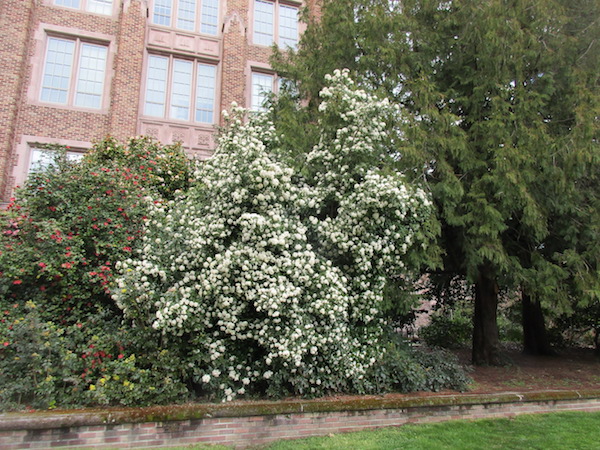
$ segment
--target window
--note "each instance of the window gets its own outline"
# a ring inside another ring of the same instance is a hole
[[[274,86],[275,76],[270,74],[254,72],[252,74],[251,99],[251,111],[264,111],[265,109],[264,105],[270,93],[274,92]]]
[[[40,101],[66,105],[71,105],[88,108],[101,109],[102,103],[108,50],[107,46],[85,42],[78,39],[69,39],[54,37],[48,37],[46,53],[40,96]]]
[[[148,59],[144,114],[150,116],[212,124],[214,120],[216,77],[216,66],[195,61],[155,55],[150,55]]]
[[[38,148],[32,148],[31,150],[30,165],[29,163],[28,173],[38,172],[43,170],[54,160],[54,156],[51,150],[42,149]],[[65,155],[68,161],[78,161],[83,158],[84,154],[84,150],[67,150]]]
[[[54,0],[55,5],[68,7],[78,9],[83,9],[89,12],[101,14],[108,15],[112,14],[113,6],[113,0]]]
[[[218,31],[218,18],[219,0],[178,0],[154,0],[152,18],[152,22],[157,25],[167,26],[189,31],[216,35]]]
[[[254,25],[253,42],[256,44],[270,46],[276,41],[280,47],[290,47],[295,48],[298,41],[298,7],[277,1],[263,0],[254,0]]]

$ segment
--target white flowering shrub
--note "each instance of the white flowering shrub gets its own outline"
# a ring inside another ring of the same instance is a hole
[[[335,72],[327,89],[321,142],[308,157],[313,166],[305,178],[276,159],[268,149],[278,146],[274,128],[264,116],[253,116],[247,121],[242,120],[242,111],[235,109],[214,156],[196,171],[196,183],[187,194],[165,204],[156,204],[150,209],[143,244],[137,256],[122,262],[113,297],[127,316],[142,326],[151,326],[186,357],[190,379],[226,401],[248,392],[312,395],[359,388],[367,371],[381,353],[380,339],[383,331],[381,304],[387,276],[408,270],[415,259],[408,254],[424,249],[433,232],[423,225],[431,219],[431,205],[423,192],[406,186],[401,176],[380,174],[372,160],[378,160],[385,124],[381,119],[390,105],[355,89],[345,72]],[[332,136],[336,124],[342,127]]]

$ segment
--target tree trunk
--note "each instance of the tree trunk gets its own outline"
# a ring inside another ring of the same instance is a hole
[[[555,353],[551,347],[544,320],[543,312],[539,301],[532,301],[531,297],[526,292],[522,292],[522,317],[524,353],[535,355],[554,355]]]
[[[499,333],[497,323],[498,287],[493,271],[488,266],[483,266],[479,268],[479,272],[475,287],[475,305],[473,323],[473,333],[472,362],[476,365],[500,365]]]

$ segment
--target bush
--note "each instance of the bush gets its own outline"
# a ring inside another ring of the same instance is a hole
[[[30,174],[25,186],[17,191],[16,197],[5,212],[0,213],[0,297],[10,302],[32,301],[41,307],[45,319],[64,324],[81,323],[88,315],[107,310],[119,315],[108,293],[108,286],[113,276],[114,264],[134,252],[142,233],[150,196],[156,201],[161,201],[163,196],[172,197],[177,190],[188,187],[192,166],[180,147],[161,147],[146,138],[135,138],[123,147],[110,138],[100,142],[79,163],[66,160],[65,153],[55,150],[57,157],[46,170]]]
[[[109,138],[95,145],[81,162],[68,161],[61,149],[53,149],[56,158],[47,169],[31,174],[25,186],[18,190],[8,210],[0,213],[0,309],[2,313],[0,360],[0,401],[5,409],[26,405],[37,408],[102,404],[143,404],[178,401],[188,388],[180,382],[166,383],[180,367],[173,360],[166,364],[160,337],[153,331],[151,337],[141,329],[132,329],[122,323],[123,317],[108,293],[116,262],[135,252],[142,234],[149,204],[171,198],[189,186],[193,165],[179,146],[161,146],[146,138],[135,138],[123,146]],[[115,388],[113,373],[129,383],[122,392]],[[106,389],[95,389],[101,380],[111,375],[112,384]],[[145,388],[146,382],[161,386],[155,392]]]
[[[432,314],[430,324],[420,329],[419,336],[431,347],[439,347],[451,349],[461,348],[469,344],[472,336],[472,317],[463,309],[449,311],[439,310]]]
[[[445,389],[451,389],[464,391],[472,381],[466,374],[455,355],[441,349],[425,350],[421,348],[410,347],[405,343],[391,337],[387,345],[385,354],[370,370],[366,378],[372,382],[366,392],[371,393],[394,392],[439,391]]]
[[[187,349],[191,379],[201,390],[227,400],[251,392],[275,395],[313,395],[359,389],[367,370],[381,354],[380,340],[385,320],[382,311],[386,281],[392,274],[405,274],[406,289],[411,291],[410,274],[422,261],[435,232],[432,205],[423,191],[408,185],[401,175],[384,173],[377,168],[384,140],[382,114],[391,109],[389,103],[375,99],[353,87],[346,74],[336,73],[320,107],[326,117],[321,141],[307,157],[311,168],[302,175],[276,158],[274,128],[263,116],[253,116],[245,123],[242,110],[233,115],[214,155],[196,171],[197,185],[175,202],[152,206],[141,251],[120,264],[121,275],[113,297],[129,318],[141,326],[151,326],[162,333],[171,348]]]

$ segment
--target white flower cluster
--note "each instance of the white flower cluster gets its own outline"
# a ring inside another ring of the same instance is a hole
[[[181,345],[195,344],[189,353],[196,355],[191,370],[196,380],[217,391],[225,401],[269,383],[285,385],[290,392],[322,393],[361,379],[381,350],[378,346],[381,330],[381,304],[386,275],[403,267],[402,259],[413,246],[425,244],[419,236],[419,227],[429,214],[430,204],[422,192],[407,188],[398,176],[389,177],[362,169],[366,164],[344,168],[359,153],[369,157],[386,124],[372,118],[384,104],[353,88],[346,73],[336,72],[325,95],[347,126],[337,131],[331,143],[324,125],[324,137],[309,159],[331,169],[315,172],[316,182],[298,182],[292,169],[284,166],[266,151],[276,141],[273,127],[263,116],[252,117],[246,124],[235,110],[214,156],[196,170],[197,183],[186,196],[174,202],[152,206],[142,247],[137,257],[122,262],[113,297],[128,317],[146,323]],[[319,215],[334,191],[338,205],[335,215]]]

